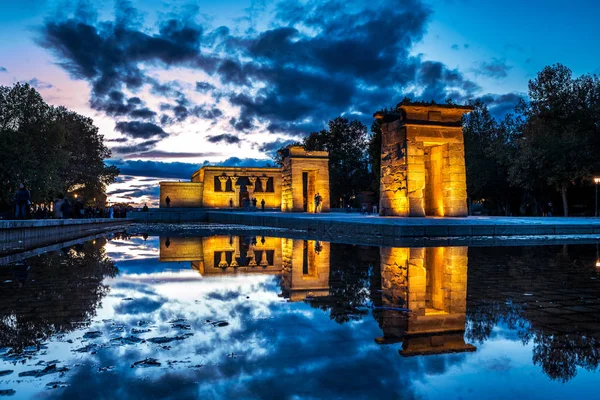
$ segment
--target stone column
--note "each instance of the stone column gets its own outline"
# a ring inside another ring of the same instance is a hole
[[[247,187],[247,188],[249,195],[250,201],[252,201],[252,199],[254,196],[254,192],[256,187],[255,185],[257,178],[258,177],[253,176],[249,176],[248,179],[250,183]]]
[[[407,153],[408,157],[407,170],[407,185],[409,205],[409,216],[416,217],[421,217],[425,216],[424,192],[425,188],[425,166],[424,147],[423,142],[412,140],[407,140]]]
[[[226,184],[229,178],[228,176],[224,175],[218,177],[219,180],[221,185],[221,189],[224,193],[226,190]]]
[[[467,202],[466,173],[465,165],[464,148],[463,143],[449,143],[442,146],[442,170],[443,200],[444,216],[458,217],[468,215]]]
[[[259,177],[261,184],[263,192],[266,192],[267,190],[267,185],[269,178],[270,177],[264,176],[260,177]]]
[[[230,177],[232,183],[232,187],[234,191],[234,206],[238,207],[242,206],[239,203],[240,186],[237,184],[238,180],[238,176],[235,175]]]
[[[228,267],[229,265],[226,260],[226,252],[222,250],[220,260],[218,266],[219,268],[223,268],[223,269]]]
[[[406,131],[402,127],[399,120],[382,124],[381,159],[380,196],[379,213],[383,216],[409,216],[408,190],[407,185],[407,174],[408,160],[405,153],[407,152],[406,144]]]
[[[259,265],[263,267],[267,267],[268,266],[267,253],[264,249],[262,252],[260,264]]]

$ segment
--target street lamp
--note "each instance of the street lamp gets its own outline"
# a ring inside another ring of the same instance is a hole
[[[594,177],[594,182],[596,187],[595,194],[595,216],[598,217],[598,187],[600,184],[600,177]]]

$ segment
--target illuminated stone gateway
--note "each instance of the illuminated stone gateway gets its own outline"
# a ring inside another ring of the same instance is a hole
[[[283,168],[257,168],[214,166],[204,166],[193,174],[190,182],[160,182],[160,208],[169,206],[175,208],[185,207],[194,208],[242,208],[253,204],[253,199],[256,199],[256,206],[260,209],[264,201],[265,209],[279,209],[285,212],[315,212],[315,195],[319,194],[322,200],[321,211],[328,212],[330,207],[329,190],[328,153],[320,151],[305,151],[301,146],[292,146],[282,150]],[[171,202],[167,206],[167,196]]]
[[[448,105],[424,105],[416,104],[400,104],[395,113],[378,113],[374,116],[381,121],[382,137],[380,195],[380,216],[412,216],[416,217],[431,216],[463,217],[468,215],[464,150],[464,141],[461,123],[462,116],[470,111],[472,107]]]

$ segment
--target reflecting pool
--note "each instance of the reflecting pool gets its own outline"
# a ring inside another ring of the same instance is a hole
[[[291,398],[403,398],[412,399],[599,398],[597,386],[600,357],[600,286],[597,245],[581,244],[532,246],[383,248],[254,235],[246,231],[235,235],[191,237],[114,234],[0,266],[0,394],[20,398]]]

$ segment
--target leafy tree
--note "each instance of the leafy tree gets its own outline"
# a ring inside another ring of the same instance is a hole
[[[508,177],[508,166],[514,153],[513,138],[516,134],[516,122],[512,115],[507,115],[504,121],[500,122],[496,121],[489,112],[487,106],[480,100],[476,100],[470,103],[475,108],[463,118],[463,127],[465,151],[465,157],[468,193],[471,201],[483,201],[489,206],[493,206],[500,214],[503,210],[507,213],[509,212],[511,188]]]
[[[372,177],[370,175],[368,168],[368,160],[366,152],[367,144],[367,127],[358,120],[350,121],[346,118],[338,117],[328,122],[328,129],[312,133],[303,140],[304,149],[311,151],[329,151],[330,199],[332,206],[341,207],[340,199],[347,201],[353,195],[370,187]]]
[[[103,139],[91,119],[87,118],[61,107],[55,108],[45,103],[38,92],[27,84],[17,84],[12,87],[0,86],[0,166],[0,207],[9,205],[20,183],[25,183],[30,190],[33,202],[47,202],[58,194],[77,190],[85,200],[101,196],[107,185],[113,182],[119,169],[104,165],[104,159],[110,157],[110,151],[103,143]]]
[[[569,211],[567,195],[569,187],[588,179],[599,165],[600,141],[600,81],[597,75],[584,75],[578,78],[573,78],[571,70],[561,64],[545,67],[529,85],[529,102],[521,101],[517,109],[525,118],[522,135],[517,141],[519,151],[510,170],[510,177],[524,186],[529,186],[535,183],[534,179],[538,179],[561,193],[564,215],[568,217]]]

